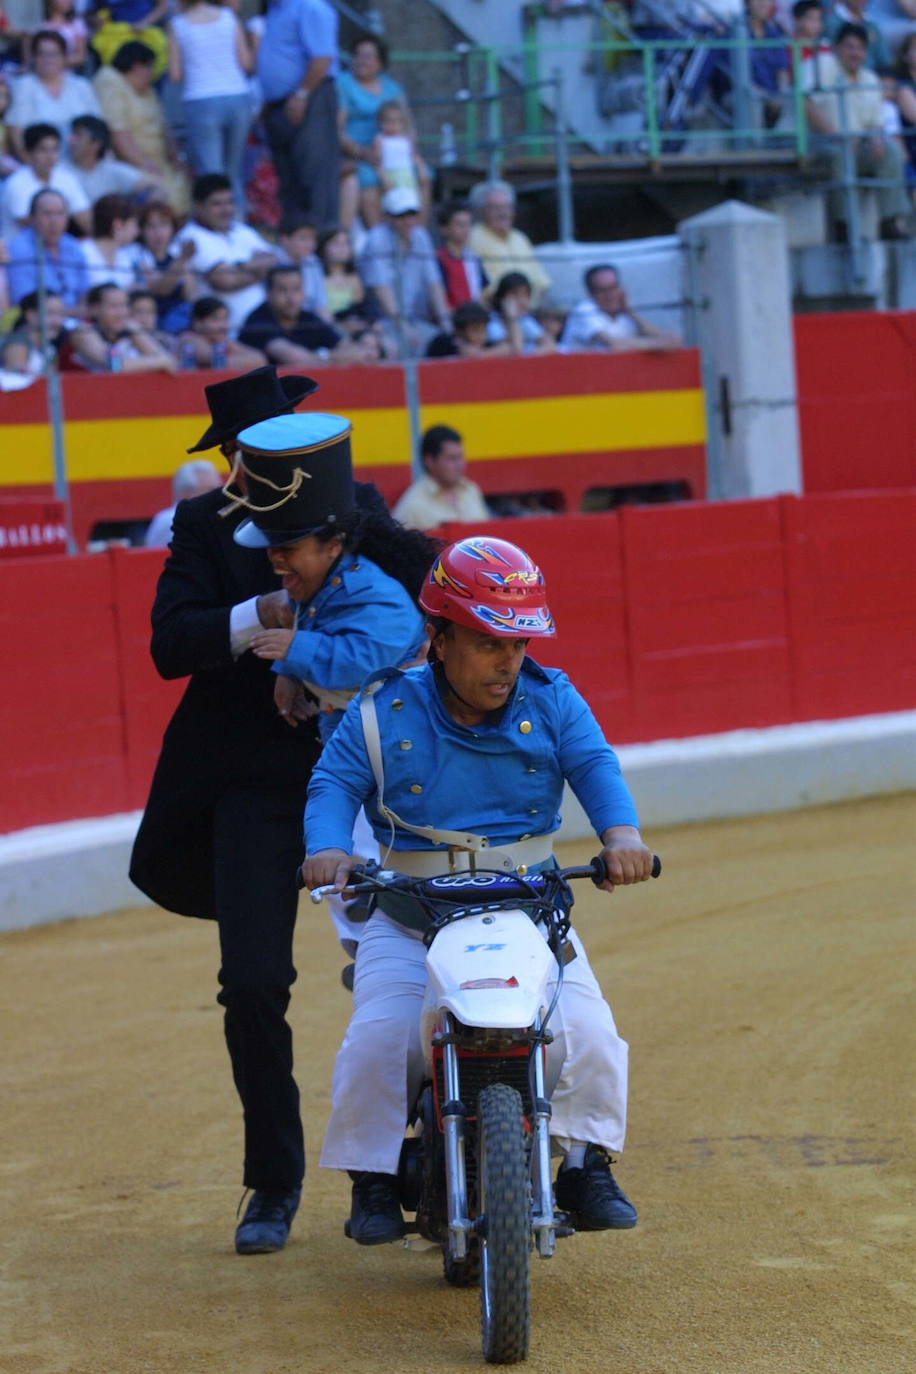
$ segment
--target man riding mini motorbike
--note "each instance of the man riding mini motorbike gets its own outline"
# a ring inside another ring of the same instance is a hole
[[[415,876],[482,867],[530,873],[555,865],[552,852],[564,782],[568,780],[600,840],[608,875],[604,890],[649,879],[654,856],[641,839],[635,807],[614,753],[584,700],[561,670],[543,668],[525,653],[529,639],[554,636],[543,575],[525,552],[509,542],[476,534],[447,547],[431,567],[418,600],[429,617],[430,649],[427,665],[377,674],[349,708],[312,774],[305,817],[307,856],[301,871],[305,886],[343,888],[356,861],[348,851],[355,815],[363,803],[389,868]],[[425,916],[419,904],[402,894],[381,894],[365,929],[356,961],[353,1014],[335,1063],[331,1113],[320,1160],[322,1167],[349,1171],[353,1184],[349,1235],[363,1246],[396,1241],[406,1234],[396,1179],[404,1132],[423,1082],[425,1059],[418,1026],[426,979]],[[577,1230],[630,1229],[638,1214],[611,1174],[607,1155],[624,1147],[628,1055],[577,935],[570,929],[571,957],[551,1021],[553,1074],[551,1140],[564,1156],[556,1181],[556,1200]]]

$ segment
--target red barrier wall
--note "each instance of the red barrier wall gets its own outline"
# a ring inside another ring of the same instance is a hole
[[[627,509],[612,514],[493,522],[486,528],[523,544],[545,569],[559,637],[540,648],[542,661],[565,668],[594,708],[611,741],[619,743],[911,708],[916,702],[916,488],[902,491]],[[8,781],[0,805],[0,831],[142,806],[163,729],[182,685],[157,679],[148,656],[149,610],[162,560],[160,551],[116,550],[93,556],[35,558],[0,566],[0,600],[8,654],[0,734]]]
[[[782,502],[792,660],[793,708],[799,720],[818,715],[832,717],[911,708],[916,700],[916,490],[876,494],[846,493]]]
[[[144,803],[165,727],[184,689],[186,681],[164,681],[158,676],[150,656],[150,612],[157,578],[164,559],[164,551],[137,554],[117,548],[110,555],[120,691],[125,705],[124,722],[126,758],[126,785],[129,808],[140,808]]]
[[[36,824],[119,811],[128,807],[126,722],[128,705],[121,692],[121,659],[115,628],[112,564],[108,558],[61,556],[14,561],[0,567],[0,624],[6,645],[3,700],[0,709],[0,735],[6,778],[0,810],[0,828],[6,831]]]
[[[863,489],[911,487],[916,481],[916,311],[795,316],[794,324],[797,382],[805,493],[813,493]]]
[[[766,500],[664,509],[626,508],[621,512],[630,631],[634,721],[630,739],[648,739],[660,734],[681,736],[791,719],[786,595],[779,502]]]

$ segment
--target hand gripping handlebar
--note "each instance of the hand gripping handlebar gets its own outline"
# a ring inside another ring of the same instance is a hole
[[[376,892],[391,886],[409,888],[419,881],[388,870],[374,869],[369,866],[357,866],[352,871],[353,881],[347,884],[346,891],[354,894]],[[570,867],[556,871],[557,875],[565,879],[589,878],[598,887],[607,879],[607,869],[605,861],[601,855],[596,855],[587,866]],[[310,898],[313,903],[318,904],[327,896],[335,891],[334,884],[326,884],[310,890]],[[658,878],[663,870],[659,855],[653,855],[651,878]],[[538,875],[531,875],[529,882],[536,880]],[[303,886],[300,872],[299,887]]]

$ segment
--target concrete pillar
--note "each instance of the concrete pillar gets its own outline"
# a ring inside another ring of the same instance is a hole
[[[695,340],[703,354],[709,437],[709,496],[719,499],[755,497],[802,490],[789,267],[784,227],[780,218],[732,200],[681,222],[677,231],[686,250],[688,295],[694,298]]]

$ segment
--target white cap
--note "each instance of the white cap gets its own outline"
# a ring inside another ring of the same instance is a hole
[[[382,197],[382,207],[385,213],[395,216],[420,211],[420,201],[416,192],[411,187],[398,186],[389,189]]]

